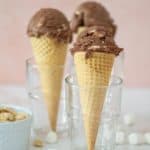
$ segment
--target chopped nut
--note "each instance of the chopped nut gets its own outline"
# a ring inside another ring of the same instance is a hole
[[[15,115],[10,113],[9,112],[8,121],[17,121],[15,119]]]
[[[108,47],[105,45],[102,47],[105,49]]]
[[[68,27],[64,24],[62,24],[62,27],[65,31],[67,28]]]
[[[16,115],[16,112],[13,108],[3,107],[1,108],[0,109],[0,113],[6,112],[11,113],[15,115]]]
[[[15,119],[17,120],[21,120],[26,119],[27,116],[26,113],[22,112],[20,112],[16,115]]]
[[[100,38],[103,38],[105,35],[106,34],[100,33],[96,35]]]
[[[0,113],[0,120],[1,122],[8,121],[9,115],[9,113],[5,112],[4,113]]]
[[[92,30],[91,30],[87,33],[91,33],[91,34],[96,32],[96,30],[94,29]]]
[[[39,23],[38,21],[37,27],[39,27],[43,26],[45,20],[42,18],[40,18]]]
[[[77,16],[81,14],[81,12],[80,11],[76,11],[75,14],[76,16],[77,14]]]
[[[91,46],[87,49],[92,50],[100,49],[100,46],[98,45],[95,45]]]
[[[59,28],[58,27],[57,31],[60,32],[63,30]]]
[[[37,27],[41,27],[43,25],[40,21],[37,25]]]
[[[0,122],[10,122],[14,121],[21,120],[25,119],[27,116],[27,114],[23,112],[17,112],[13,109],[11,108],[3,107],[1,108],[0,109]]]
[[[43,141],[39,139],[35,139],[33,142],[33,146],[38,147],[43,147],[44,145]]]

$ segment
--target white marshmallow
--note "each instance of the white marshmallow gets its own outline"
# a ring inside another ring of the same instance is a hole
[[[126,114],[123,119],[125,125],[131,126],[134,125],[135,121],[135,115],[133,114]]]
[[[150,132],[144,134],[145,142],[148,144],[150,144]]]
[[[120,131],[116,132],[116,144],[125,144],[125,133],[123,131]]]
[[[56,143],[57,141],[57,136],[56,132],[50,131],[47,136],[46,141],[47,143],[51,144],[52,143]]]
[[[132,133],[128,135],[128,140],[129,144],[133,145],[137,145],[142,144],[144,143],[144,139],[142,135],[138,133]]]

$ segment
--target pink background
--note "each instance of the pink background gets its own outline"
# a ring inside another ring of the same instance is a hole
[[[1,43],[0,48],[0,84],[25,84],[25,59],[32,55],[30,44],[26,35],[26,29],[27,23],[32,15],[41,7],[54,7],[64,11],[65,14],[70,18],[75,7],[84,0],[12,0],[14,1],[6,0],[0,0],[0,17],[1,21],[0,26],[0,39]],[[126,86],[131,87],[150,87],[150,10],[149,8],[150,4],[150,0],[100,0],[108,9],[115,20],[116,24],[119,26],[117,35],[116,40],[119,45],[124,48],[126,52],[125,69],[125,80]]]

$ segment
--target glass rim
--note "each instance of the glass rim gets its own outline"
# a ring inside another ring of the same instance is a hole
[[[113,82],[110,84],[112,87],[121,86],[123,82],[122,78],[118,76],[112,75],[111,74],[111,78],[113,78],[117,80],[116,82]],[[74,74],[70,74],[66,76],[65,79],[65,83],[66,83],[72,86],[72,87],[76,87],[79,88],[79,86],[76,82],[75,84],[73,80],[73,82],[70,81],[71,77],[74,77],[76,75]],[[102,85],[95,87],[90,87],[93,88],[108,88],[109,84],[108,86],[104,85]],[[80,88],[82,88],[81,86]]]
[[[36,64],[34,57],[30,57],[25,60],[26,64],[26,66],[30,66],[29,65],[34,68],[38,68],[38,64]],[[59,66],[60,68],[64,68],[65,65],[60,65],[55,64],[52,66],[57,66],[58,67]],[[49,65],[43,64],[43,67],[49,67]]]

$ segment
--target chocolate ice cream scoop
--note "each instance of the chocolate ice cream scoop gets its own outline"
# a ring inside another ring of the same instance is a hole
[[[71,28],[73,32],[77,32],[79,27],[84,27],[95,26],[102,25],[111,29],[114,36],[116,30],[116,26],[114,25],[113,20],[110,16],[109,13],[100,3],[89,1],[90,2],[85,2],[80,5],[76,10],[71,21]]]
[[[92,56],[92,53],[96,52],[100,52],[109,53],[113,54],[117,56],[123,49],[118,47],[115,42],[113,38],[113,34],[112,33],[108,28],[101,26],[95,26],[87,28],[78,36],[76,43],[75,41],[74,47],[71,50],[72,54],[76,53],[77,52],[82,51],[86,52],[86,53],[85,57],[88,58]]]
[[[71,30],[69,26],[69,22],[63,13],[58,10],[50,8],[42,8],[44,9],[40,9],[31,19],[28,25],[28,27],[27,32],[28,36],[33,37],[39,37],[44,35],[44,36],[56,38],[57,40],[66,42],[67,41],[71,39]]]

